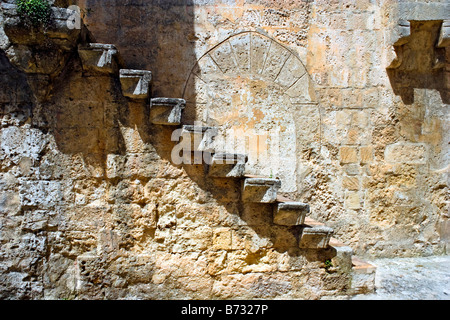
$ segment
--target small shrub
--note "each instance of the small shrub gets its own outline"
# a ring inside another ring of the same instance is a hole
[[[331,260],[329,259],[328,258],[325,262],[325,268],[327,272],[330,271],[331,268],[333,268],[333,265]]]
[[[50,21],[51,10],[51,6],[47,0],[16,0],[18,14],[24,19],[26,23],[30,23],[34,26],[47,26]]]

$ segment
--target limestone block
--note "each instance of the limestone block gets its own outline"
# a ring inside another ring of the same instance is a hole
[[[23,157],[29,158],[35,161],[39,160],[42,152],[48,142],[46,137],[39,129],[25,129],[18,127],[11,126],[1,130],[1,139],[2,137],[1,147],[5,155],[6,155],[14,162],[18,164]]]
[[[399,20],[397,25],[394,29],[392,34],[391,35],[391,42],[393,46],[400,46],[408,42],[411,34],[410,22],[406,20]]]
[[[18,250],[22,252],[23,253],[28,253],[33,252],[37,254],[41,254],[45,252],[46,246],[46,238],[41,236],[38,236],[34,234],[30,233],[24,235],[20,238],[18,246]]]
[[[235,52],[236,61],[241,72],[245,73],[250,71],[250,45],[251,39],[250,41],[251,33],[245,33],[235,37],[230,38],[229,42],[232,47],[234,54]]]
[[[88,71],[95,72],[111,74],[117,72],[119,67],[119,61],[118,50],[114,45],[110,44],[92,43],[84,45],[80,45],[78,50],[82,63],[84,71]]]
[[[332,259],[332,264],[337,267],[342,271],[347,272],[351,272],[352,268],[352,260],[353,252],[352,248],[346,246],[332,238],[329,243],[333,248],[336,253],[336,254]]]
[[[68,8],[64,8],[52,7],[51,23],[46,31],[46,35],[67,49],[75,47],[76,41],[80,35],[81,31],[81,27],[74,27],[72,21],[77,12]]]
[[[290,99],[292,103],[297,104],[301,104],[316,103],[316,96],[312,82],[310,77],[305,73],[302,77],[295,81],[295,82],[286,92]]]
[[[81,32],[81,28],[73,28],[70,23],[75,13],[72,9],[52,7],[51,18],[50,16],[51,22],[44,31],[44,30],[37,28],[31,28],[23,23],[22,20],[17,13],[15,4],[2,3],[2,9],[4,10],[6,18],[4,29],[11,43],[15,44],[39,46],[39,45],[43,45],[46,40],[49,40],[59,48],[68,51],[75,47]]]
[[[187,145],[186,146],[191,152],[198,151],[213,153],[215,152],[214,147],[214,138],[217,134],[217,128],[204,126],[190,125],[185,125],[182,130],[181,135],[183,139]]]
[[[225,74],[235,73],[238,71],[238,67],[236,62],[233,56],[232,48],[229,42],[227,42],[222,45],[218,46],[211,54],[211,56],[217,64],[222,72]]]
[[[291,226],[296,226],[301,225],[304,223],[306,215],[310,212],[310,206],[306,204],[298,202],[285,202],[283,203],[279,203],[274,209],[274,214],[273,218],[274,218],[273,222],[278,225]]]
[[[205,78],[203,77],[208,77],[208,75],[213,74],[220,72],[217,65],[209,54],[206,54],[203,58],[198,61],[193,71],[193,73],[201,79]]]
[[[285,87],[289,88],[299,79],[306,73],[306,70],[298,58],[293,55],[290,55],[276,79],[275,82]]]
[[[252,49],[251,54],[251,72],[254,74],[262,73],[264,66],[264,62],[266,58],[269,46],[270,46],[271,40],[267,38],[254,34],[252,34],[251,41],[251,45]]]
[[[358,162],[358,152],[357,148],[353,147],[341,147],[340,150],[340,157],[341,163],[347,164],[348,163],[354,163]]]
[[[249,157],[239,154],[223,154],[215,154],[212,159],[212,163],[209,167],[209,177],[219,177],[238,178],[244,176],[245,165]]]
[[[181,123],[182,113],[186,105],[186,101],[182,99],[170,98],[152,98],[150,104],[150,120],[153,124],[166,125],[180,125]]]
[[[52,87],[52,83],[49,75],[47,74],[28,74],[27,80],[32,90],[33,94],[39,102],[42,102],[47,101],[51,92]]]
[[[398,12],[400,18],[405,20],[412,21],[410,20],[422,21],[443,20],[448,18],[448,13],[450,9],[450,4],[446,1],[431,1],[427,2],[423,1],[399,1],[399,14]]]
[[[97,238],[97,255],[102,255],[106,254],[111,255],[119,249],[118,239],[117,241],[118,236],[117,233],[112,230],[108,230],[108,229],[103,228],[99,230]]]
[[[359,178],[354,176],[344,176],[343,179],[342,185],[344,189],[353,190],[359,190]]]
[[[387,68],[392,69],[398,68],[402,64],[403,58],[403,52],[402,54],[403,49],[401,46],[405,44],[409,41],[411,33],[410,22],[406,20],[400,20],[393,30],[391,34],[391,39],[392,47],[390,51],[388,51],[390,61],[391,61]],[[394,50],[394,46],[397,48]]]
[[[51,75],[56,73],[62,69],[67,59],[67,55],[62,50],[35,50],[26,45],[13,45],[5,51],[11,63],[24,72],[28,74],[34,74]]]
[[[264,75],[271,80],[274,81],[280,73],[282,67],[283,67],[290,55],[290,52],[280,45],[274,42],[272,42],[269,49],[268,55],[265,62],[264,67]]]
[[[361,161],[362,164],[366,164],[372,162],[373,162],[374,157],[374,153],[373,146],[367,146],[365,147],[361,147],[360,151]]]
[[[308,227],[304,228],[301,237],[299,244],[300,248],[316,249],[323,248],[327,248],[330,240],[333,233],[333,229],[325,226],[316,226],[314,227]]]
[[[45,230],[48,226],[49,216],[51,212],[40,210],[36,211],[26,212],[25,218],[22,225],[22,229],[25,231],[29,231],[35,233],[39,231]]]
[[[356,257],[352,257],[352,284],[350,290],[351,294],[361,294],[372,293],[375,289],[375,285],[376,267],[361,260]]]
[[[19,193],[21,204],[25,206],[36,206],[44,209],[49,208],[65,203],[72,197],[71,188],[68,183],[64,182],[56,181],[24,181],[19,188]]]
[[[359,192],[355,191],[348,191],[346,195],[345,204],[346,204],[346,208],[356,210],[361,208],[361,197]]]
[[[438,48],[442,48],[450,46],[450,20],[444,20],[441,27],[439,38],[437,46]]]
[[[20,212],[21,208],[21,203],[20,198],[16,191],[7,191],[3,190],[0,194],[0,213],[11,214],[16,214]]]
[[[232,236],[231,229],[227,228],[216,228],[213,232],[213,239],[212,244],[214,249],[217,250],[231,250],[232,248]]]
[[[276,200],[278,191],[281,187],[281,181],[277,179],[261,178],[248,178],[244,180],[243,192],[242,197],[244,202],[263,203],[274,203]]]
[[[425,164],[427,160],[427,149],[425,143],[417,143],[399,142],[401,143],[392,144],[387,146],[385,152],[385,161],[389,163],[424,164]]]
[[[142,70],[120,69],[120,79],[122,90],[123,95],[130,98],[135,99],[145,99],[149,97],[150,88],[150,84],[152,79],[152,75],[151,71]]]
[[[107,156],[106,167],[106,173],[107,177],[111,179],[118,178],[126,178],[139,177],[152,178],[156,176],[159,171],[159,167],[158,163],[157,158],[154,153],[139,153],[135,154],[130,154],[125,156],[121,155],[110,154]]]
[[[0,5],[0,7],[2,10],[4,15],[7,16],[13,16],[17,15],[17,5],[13,3],[11,2],[13,1],[2,1]]]

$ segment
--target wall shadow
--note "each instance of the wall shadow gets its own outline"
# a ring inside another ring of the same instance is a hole
[[[95,74],[88,75],[84,73],[79,57],[75,51],[72,58],[54,82],[53,95],[50,101],[39,106],[39,110],[34,110],[35,104],[33,96],[23,73],[12,70],[4,55],[0,54],[0,63],[8,66],[2,76],[6,73],[8,78],[2,78],[1,82],[10,84],[1,93],[21,92],[21,98],[6,96],[6,100],[29,111],[35,126],[53,135],[58,150],[65,155],[81,155],[90,172],[81,178],[102,179],[106,177],[108,155],[125,155],[138,151],[130,148],[130,141],[123,133],[123,129],[135,130],[145,145],[151,145],[161,160],[171,162],[171,152],[176,143],[170,140],[174,128],[154,125],[149,122],[149,101],[134,102],[122,96],[119,78]],[[163,97],[180,98],[185,90],[192,93],[196,88],[185,88],[186,81],[196,61],[194,34],[194,5],[192,0],[144,0],[140,1],[102,0],[87,0],[78,2],[91,12],[86,19],[88,29],[99,43],[113,44],[117,46],[127,68],[151,70],[153,74],[152,97]],[[294,257],[305,256],[311,260],[324,259],[323,253],[332,254],[332,250],[300,250],[297,244],[303,227],[285,227],[272,225],[272,205],[260,204],[243,204],[240,198],[242,180],[210,179],[204,165],[183,165],[185,172],[201,189],[207,191],[219,205],[225,208],[231,221],[238,217],[247,223],[234,228],[245,236],[245,228],[251,228],[259,237],[271,240],[271,248]],[[260,253],[257,249],[253,254],[256,262]],[[154,150],[143,150],[150,156]],[[222,221],[227,225],[235,226],[227,221]],[[111,183],[119,184],[117,179]],[[150,176],[143,177],[149,181]]]
[[[0,114],[2,118],[3,125],[11,124],[20,125],[24,123],[32,116],[35,103],[33,93],[28,83],[26,75],[12,65],[2,50],[0,50]]]
[[[128,69],[143,69],[153,71],[153,96],[181,98],[184,84],[192,66],[195,62],[194,19],[194,5],[192,0],[154,0],[130,1],[112,0],[108,1],[98,0],[80,0],[79,5],[90,12],[85,18],[88,28],[95,36],[97,42],[115,44],[119,50]]]
[[[78,55],[75,51],[73,57],[55,82],[52,99],[38,116],[46,120],[40,122],[52,130],[59,150],[65,154],[81,154],[87,166],[93,169],[94,176],[99,177],[105,176],[107,155],[124,155],[128,152],[135,153],[139,150],[130,150],[130,137],[125,137],[123,128],[137,131],[143,143],[155,146],[166,143],[164,132],[169,131],[156,128],[149,123],[149,100],[133,101],[123,96],[118,77],[99,74],[88,74],[84,72]],[[81,8],[84,22],[97,43],[115,44],[124,63],[122,68],[152,70],[152,88],[151,97],[181,97],[183,89],[191,67],[195,62],[194,44],[191,40],[194,30],[193,21],[194,17],[192,0],[166,0],[122,1],[78,0],[73,2]],[[170,153],[165,152],[164,147],[160,150],[162,159],[170,159]],[[144,153],[152,150],[145,149]]]

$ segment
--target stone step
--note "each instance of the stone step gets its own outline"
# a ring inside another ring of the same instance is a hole
[[[182,113],[186,105],[186,101],[184,99],[170,98],[152,98],[150,102],[150,119],[151,123],[161,125],[168,125],[175,126],[181,124]]]
[[[17,44],[33,46],[37,47],[45,41],[46,45],[52,44],[51,48],[54,49],[58,48],[64,51],[70,51],[77,46],[80,34],[86,31],[80,20],[80,25],[75,27],[72,22],[74,19],[75,11],[68,8],[51,7],[50,17],[51,23],[46,27],[45,32],[38,32],[32,31],[30,35],[30,27],[25,24],[17,11],[17,5],[14,3],[5,3],[4,1],[0,3],[0,10],[3,14],[5,20],[2,26],[5,33],[12,44]]]
[[[351,286],[350,293],[355,295],[358,294],[364,294],[373,293],[375,290],[375,279],[377,267],[355,256],[353,256],[351,260],[352,264],[352,281]]]
[[[89,44],[79,45],[78,51],[81,59],[82,60],[83,70],[87,72],[94,72],[98,73],[111,74],[118,73],[121,64],[123,64],[120,57],[119,53],[117,49],[114,45],[110,44],[92,43],[87,43]]]
[[[281,201],[278,197],[277,202],[279,203],[274,207],[273,220],[274,224],[286,226],[296,226],[303,225],[306,217],[306,215],[310,213],[310,206],[304,203],[291,201]]]
[[[278,179],[256,177],[248,177],[244,180],[243,185],[242,199],[244,202],[261,203],[275,203],[277,199],[277,195],[278,191],[281,187],[281,181]]]
[[[330,240],[334,232],[332,228],[326,226],[320,225],[318,226],[305,226],[302,232],[301,238],[299,242],[299,247],[303,249],[326,249],[329,245]]]
[[[245,169],[245,165],[249,158],[245,155],[239,154],[219,153],[213,155],[211,163],[209,167],[209,171],[208,173],[210,177],[219,178],[239,178],[243,177]]]
[[[193,152],[199,151],[214,154],[215,152],[214,143],[214,139],[217,134],[218,129],[214,127],[203,126],[193,125],[184,125],[182,131],[181,135],[185,144],[185,150],[189,150]]]
[[[129,98],[134,99],[147,99],[150,94],[150,86],[152,78],[152,74],[151,71],[143,70],[120,69],[119,73],[122,91],[123,95]]]

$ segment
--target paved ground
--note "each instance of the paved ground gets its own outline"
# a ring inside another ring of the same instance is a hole
[[[434,256],[436,257],[415,258],[380,259],[368,262],[377,266],[376,285],[377,290],[375,294],[361,295],[354,297],[355,300],[369,300],[373,299],[382,300],[450,300],[450,256]]]

